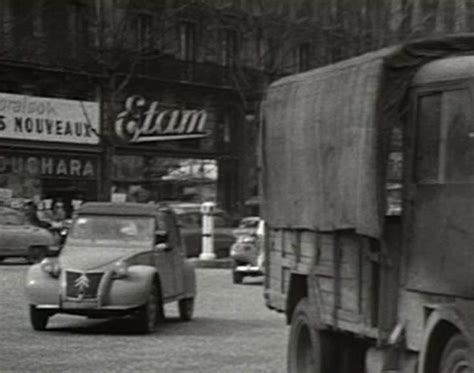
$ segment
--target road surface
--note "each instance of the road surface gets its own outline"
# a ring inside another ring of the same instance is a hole
[[[66,315],[56,315],[50,319],[47,332],[34,332],[29,323],[24,288],[27,265],[12,261],[0,264],[0,313],[2,317],[2,326],[0,330],[0,372],[46,372],[50,373],[61,372],[160,372],[251,373],[255,372],[278,373],[285,371],[286,349],[288,329],[285,324],[283,316],[265,308],[262,295],[262,278],[246,279],[244,285],[232,285],[229,269],[198,269],[198,296],[195,313],[195,319],[190,322],[179,322],[175,303],[166,306],[167,321],[153,335],[134,335],[132,321],[124,319],[106,321]]]

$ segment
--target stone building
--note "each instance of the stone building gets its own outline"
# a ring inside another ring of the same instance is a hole
[[[234,212],[244,213],[244,201],[257,192],[255,153],[259,103],[267,83],[276,76],[309,67],[309,49],[307,42],[291,54],[294,65],[283,63],[287,45],[293,41],[289,35],[289,21],[279,17],[289,9],[273,2],[215,1],[48,0],[29,1],[1,0],[0,7],[0,195],[4,199],[62,199],[70,206],[73,199],[86,200],[109,199],[113,193],[127,196],[128,200],[151,200],[196,198],[205,185],[207,199],[213,193],[208,190],[211,179],[203,174],[211,166],[217,201],[221,206]],[[191,184],[170,176],[191,163],[198,166],[202,181],[194,173]],[[279,40],[277,31],[286,38]]]
[[[469,31],[473,26],[474,2],[467,0],[162,0],[0,0],[0,198],[63,199],[70,205],[72,200],[109,199],[114,193],[132,200],[146,200],[216,198],[219,205],[236,213],[248,213],[244,203],[257,195],[256,141],[259,123],[259,104],[268,83],[275,78],[332,62],[414,37],[437,33]],[[195,170],[188,178],[181,176],[184,169]]]

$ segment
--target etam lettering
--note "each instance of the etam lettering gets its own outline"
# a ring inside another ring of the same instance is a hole
[[[115,128],[116,134],[122,139],[134,143],[178,140],[202,138],[209,134],[204,130],[208,113],[204,110],[176,110],[178,109],[159,110],[157,101],[152,102],[147,109],[146,104],[146,100],[140,96],[130,96],[125,103],[125,110],[118,114],[115,123]]]

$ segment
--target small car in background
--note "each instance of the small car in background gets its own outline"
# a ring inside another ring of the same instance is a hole
[[[56,254],[59,249],[56,245],[53,235],[46,229],[35,226],[29,223],[23,211],[6,207],[0,206],[0,262],[6,258],[15,257],[24,257],[30,263],[36,263],[41,261],[47,256]]]
[[[169,208],[152,204],[99,202],[87,202],[77,210],[64,246],[58,258],[47,258],[39,264],[31,266],[27,274],[27,283],[26,288],[32,327],[36,330],[45,330],[50,317],[58,313],[80,315],[95,318],[104,318],[129,315],[135,318],[138,331],[145,333],[153,332],[160,320],[164,319],[164,303],[177,302],[180,318],[184,321],[192,319],[196,292],[195,272],[192,265],[185,257],[179,230],[174,212]]]
[[[233,260],[232,273],[232,279],[234,284],[241,284],[245,276],[258,276],[263,275],[263,267],[264,253],[262,243],[263,236],[260,232],[262,229],[263,220],[259,217],[254,216],[252,217],[245,217],[240,221],[239,226],[234,232],[236,239],[233,245],[232,244],[230,255]]]

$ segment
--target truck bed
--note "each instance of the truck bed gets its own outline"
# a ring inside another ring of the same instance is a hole
[[[268,307],[285,313],[288,303],[288,295],[291,279],[294,275],[306,277],[308,289],[317,299],[318,309],[315,310],[323,327],[337,328],[374,338],[379,337],[379,325],[381,321],[378,307],[382,282],[380,278],[378,251],[371,247],[372,243],[369,238],[355,234],[353,231],[342,231],[327,233],[319,233],[307,230],[275,229],[268,228],[267,253],[268,257],[265,290]]]

